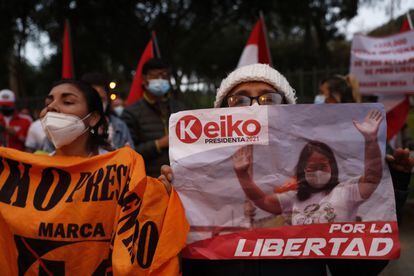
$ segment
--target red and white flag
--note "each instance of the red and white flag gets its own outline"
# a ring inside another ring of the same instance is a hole
[[[384,104],[386,110],[387,128],[387,140],[393,139],[396,135],[403,127],[406,122],[410,107],[409,100],[408,96],[404,95],[381,95],[378,101]],[[407,18],[403,22],[400,32],[404,32],[408,31],[413,30],[411,19],[407,12]]]
[[[70,32],[70,28],[69,21],[65,20],[63,38],[62,45],[63,43],[62,56],[62,79],[67,79],[74,78],[73,60],[72,53],[71,41]]]
[[[266,32],[266,28],[263,16],[261,15],[259,19],[255,25],[252,31],[238,63],[237,67],[241,67],[247,65],[257,63],[262,63],[272,65],[271,57],[267,41]]]
[[[145,49],[139,61],[132,84],[130,90],[129,94],[126,101],[126,105],[128,106],[133,104],[141,98],[143,94],[143,90],[142,83],[143,79],[142,76],[142,70],[143,66],[146,62],[152,58],[160,56],[157,44],[155,32],[152,32],[152,36]]]

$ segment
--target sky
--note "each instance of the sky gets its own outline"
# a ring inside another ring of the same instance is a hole
[[[380,3],[375,5],[375,7],[367,5],[360,5],[357,15],[353,19],[348,22],[338,22],[337,26],[341,32],[345,34],[347,39],[350,41],[355,33],[366,33],[384,24],[390,20],[391,16],[388,11],[392,0],[385,0]],[[48,37],[46,34],[40,34],[40,39],[35,43],[29,40],[24,49],[24,56],[35,66],[39,65],[43,57],[47,57],[56,52],[56,49],[50,47]],[[395,18],[407,12],[410,8],[414,9],[414,0],[400,0],[400,4],[394,7],[394,18]],[[394,1],[398,3],[398,0]]]
[[[391,0],[381,1],[381,4],[376,4],[375,7],[367,5],[362,5],[359,7],[357,16],[356,16],[346,24],[342,23],[338,24],[338,26],[342,32],[346,34],[346,38],[350,41],[355,33],[366,33],[386,23],[391,19],[391,15],[387,11],[390,7]],[[394,7],[394,19],[401,15],[406,13],[410,8],[414,10],[414,0],[400,0],[400,5]]]

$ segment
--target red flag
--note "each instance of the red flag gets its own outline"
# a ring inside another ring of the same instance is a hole
[[[404,95],[397,95],[395,96],[388,96],[388,101],[394,101],[392,108],[388,109],[386,114],[387,124],[387,140],[392,139],[403,127],[406,122],[408,115],[410,107],[409,100],[408,96]],[[404,32],[412,30],[410,19],[407,13],[407,18],[404,20],[400,30],[400,32]]]
[[[142,81],[143,81],[142,76],[142,68],[145,63],[150,59],[154,57],[154,45],[153,47],[154,41],[153,43],[154,36],[148,43],[139,61],[135,74],[126,103],[127,106],[132,104],[134,103],[141,98],[143,94]]]
[[[70,27],[69,22],[67,19],[65,22],[64,28],[63,41],[62,62],[62,79],[65,79],[74,78],[73,62],[72,57],[71,41],[70,36]]]
[[[387,140],[389,140],[393,138],[403,127],[406,122],[408,115],[410,107],[409,100],[407,96],[404,96],[403,100],[399,103],[393,108],[386,113],[387,125]]]
[[[407,15],[407,17],[403,22],[403,23],[400,29],[400,32],[404,32],[412,30],[411,29],[409,18],[408,17],[410,15]]]
[[[246,65],[257,63],[263,63],[272,65],[272,63],[269,49],[266,36],[266,28],[263,16],[261,15],[259,19],[255,25],[252,31],[238,63],[237,67],[240,67]]]

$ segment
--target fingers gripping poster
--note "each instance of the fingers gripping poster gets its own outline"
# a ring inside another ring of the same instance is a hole
[[[379,104],[343,104],[339,105],[296,105],[226,108],[178,112],[170,118],[170,156],[174,177],[173,183],[184,205],[190,225],[186,248],[183,253],[184,257],[202,259],[311,258],[393,259],[399,256],[398,228],[396,222],[394,196],[390,174],[385,159],[386,122],[383,106]]]

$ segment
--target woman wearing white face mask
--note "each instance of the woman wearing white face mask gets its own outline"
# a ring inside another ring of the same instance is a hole
[[[241,148],[233,155],[234,169],[239,180],[240,184],[248,198],[252,200],[259,208],[274,214],[291,214],[291,219],[288,223],[294,225],[335,222],[355,221],[357,208],[364,200],[368,199],[375,190],[380,182],[382,175],[382,163],[380,150],[377,139],[378,128],[383,118],[380,112],[376,110],[371,110],[362,123],[353,122],[355,126],[365,139],[365,162],[364,174],[360,177],[340,184],[338,180],[338,167],[332,150],[324,143],[313,141],[307,143],[301,151],[296,169],[296,177],[298,184],[298,191],[291,191],[279,194],[265,194],[254,182],[252,177],[253,147],[249,146]]]
[[[86,157],[102,153],[110,149],[109,145],[106,141],[107,133],[107,122],[105,120],[101,101],[97,92],[92,87],[85,83],[73,80],[64,80],[55,84],[47,97],[45,101],[45,107],[41,113],[41,119],[42,125],[49,139],[56,148],[55,155],[80,156]]]

